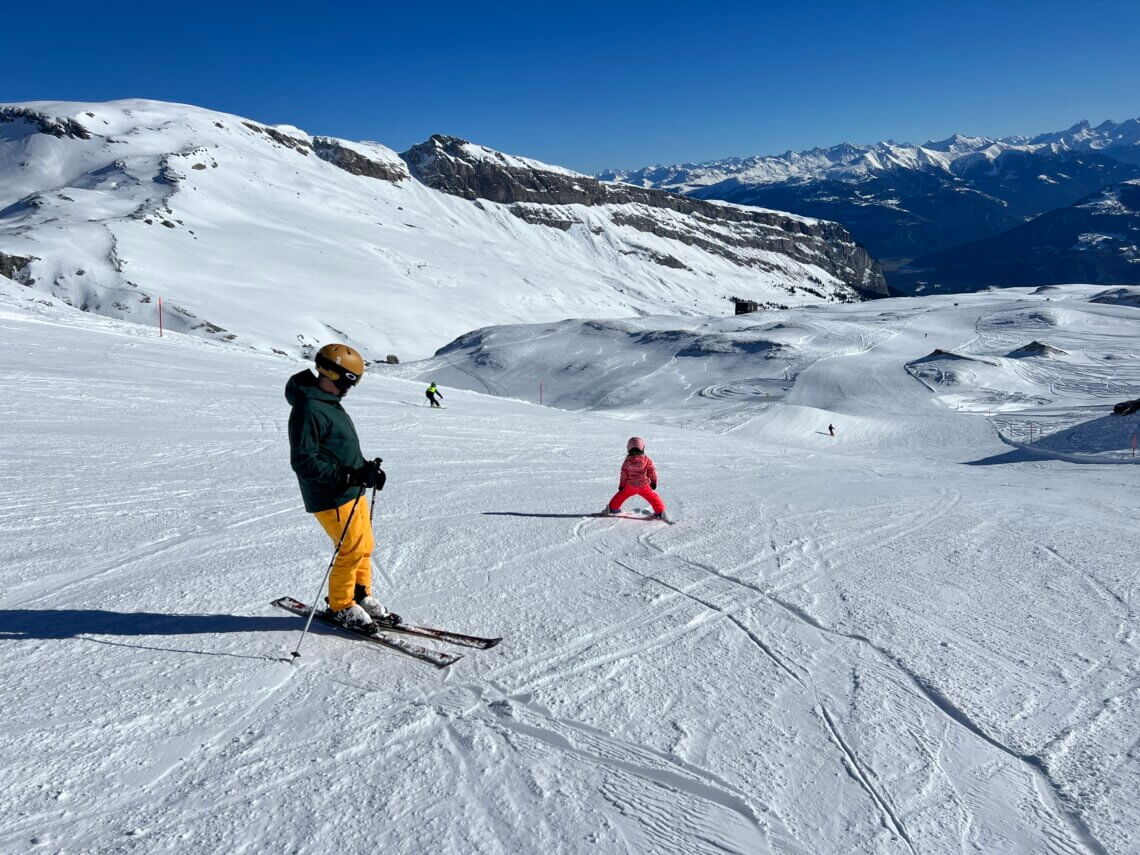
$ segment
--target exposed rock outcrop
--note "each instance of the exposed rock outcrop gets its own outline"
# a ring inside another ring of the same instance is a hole
[[[408,172],[402,163],[397,161],[375,159],[332,138],[319,136],[313,138],[313,149],[317,156],[349,173],[394,182],[398,182],[409,178]]]
[[[887,296],[887,287],[876,261],[837,223],[807,219],[779,212],[711,202],[657,190],[606,182],[533,161],[507,155],[449,136],[437,135],[401,154],[413,176],[432,188],[471,200],[483,199],[512,206],[509,210],[526,220],[567,230],[577,221],[570,206],[613,206],[607,215],[616,224],[697,246],[745,266],[768,269],[765,260],[735,250],[771,251],[823,269],[866,297]],[[662,217],[660,212],[673,212],[683,217]]]
[[[34,284],[35,280],[30,277],[29,267],[32,262],[40,259],[30,256],[26,257],[6,254],[0,251],[0,274],[8,278],[26,285]]]
[[[67,137],[82,139],[91,139],[91,134],[84,126],[74,119],[58,117],[52,117],[45,114],[28,108],[18,107],[0,107],[0,124],[22,120],[31,123],[42,133],[61,138]]]

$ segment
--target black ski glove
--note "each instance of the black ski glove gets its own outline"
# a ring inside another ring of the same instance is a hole
[[[652,490],[656,490],[657,488],[657,481],[653,481],[649,483]]]
[[[379,457],[371,461],[367,461],[359,467],[343,470],[347,485],[382,490],[387,476],[380,467],[382,461]]]

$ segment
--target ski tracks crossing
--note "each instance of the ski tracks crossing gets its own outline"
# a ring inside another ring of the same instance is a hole
[[[654,617],[636,613],[627,624],[590,635],[576,644],[555,652],[546,674],[527,679],[514,673],[531,692],[555,682],[585,674],[629,656],[650,656],[663,644],[717,644],[709,617],[725,619],[789,685],[775,689],[782,704],[799,703],[819,724],[808,738],[827,741],[837,750],[836,759],[864,793],[889,837],[909,851],[919,851],[930,827],[919,829],[917,838],[908,827],[908,812],[929,813],[929,808],[914,804],[907,782],[890,772],[877,772],[843,730],[836,710],[849,717],[856,733],[867,726],[851,699],[850,674],[856,674],[855,688],[869,679],[886,680],[897,700],[901,697],[931,723],[920,732],[907,728],[930,758],[944,752],[946,728],[957,730],[956,741],[979,740],[1014,761],[1015,779],[1035,793],[1045,793],[1042,809],[1049,836],[1066,842],[1071,851],[1104,852],[1077,812],[1067,807],[1040,761],[1008,747],[984,730],[928,681],[903,664],[901,659],[858,632],[834,629],[781,595],[766,579],[800,575],[801,585],[844,560],[880,552],[937,524],[955,511],[961,497],[955,491],[940,491],[926,504],[874,525],[820,543],[804,530],[802,519],[778,519],[771,524],[770,553],[726,572],[705,561],[684,557],[684,544],[659,545],[658,540],[677,540],[665,532],[644,532],[632,540],[597,538],[591,545],[600,555],[612,551],[612,565],[662,588],[666,599],[653,602]],[[580,656],[609,637],[631,630],[642,632],[650,624],[694,606],[699,609],[686,623],[651,634],[638,646],[627,646],[598,657]],[[936,790],[958,793],[962,785],[939,764],[932,773],[943,775]],[[800,532],[790,548],[778,549],[776,530],[788,526]],[[955,810],[970,812],[961,796],[951,795]],[[1007,794],[990,791],[985,799],[1005,799]],[[568,672],[559,668],[559,660],[574,664]],[[973,815],[966,817],[964,828],[973,828]],[[741,575],[744,570],[756,571],[750,579]]]

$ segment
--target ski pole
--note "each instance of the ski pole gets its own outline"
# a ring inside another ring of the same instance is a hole
[[[331,561],[313,600],[314,605],[310,607],[310,612],[297,647],[291,654],[294,660],[300,656],[300,648],[309,629],[317,607],[315,604],[319,599],[330,575],[334,564],[358,504],[365,492],[366,487],[362,486],[353,504],[340,537],[337,543]]]

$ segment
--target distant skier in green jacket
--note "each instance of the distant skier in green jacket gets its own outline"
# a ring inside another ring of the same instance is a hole
[[[365,488],[383,489],[386,478],[378,459],[365,461],[353,423],[340,402],[364,373],[364,362],[358,351],[344,344],[330,344],[322,347],[315,357],[317,375],[306,369],[289,378],[284,394],[292,408],[288,428],[292,468],[296,474],[306,510],[314,515],[334,543],[341,542],[329,579],[328,607],[336,619],[346,624],[369,627],[376,623],[392,626],[400,623],[400,617],[390,612],[371,593],[371,558],[374,542],[368,503],[359,501]]]
[[[442,396],[439,392],[436,385],[433,380],[430,384],[425,393],[428,400],[433,408],[441,408],[440,400],[442,400]]]

